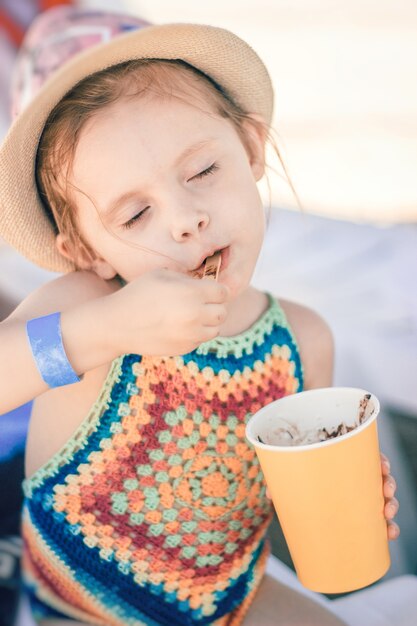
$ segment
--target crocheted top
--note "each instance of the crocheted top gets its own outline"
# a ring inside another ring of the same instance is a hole
[[[245,438],[245,424],[251,415],[267,403],[302,389],[302,369],[296,343],[279,304],[269,295],[269,308],[248,330],[234,337],[214,339],[201,345],[194,351],[182,357],[148,357],[131,354],[115,359],[97,401],[69,442],[24,484],[23,534],[25,545],[23,567],[36,618],[59,615],[102,626],[179,626],[211,624],[218,626],[240,624],[264,572],[268,549],[265,537],[272,513],[255,451]]]

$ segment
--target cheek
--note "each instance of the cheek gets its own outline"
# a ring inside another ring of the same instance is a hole
[[[219,202],[219,215],[223,215],[223,219],[226,219],[237,228],[242,228],[246,229],[251,222],[256,226],[260,224],[264,230],[265,226],[265,218],[263,205],[257,185],[252,176],[248,177],[234,177],[233,180],[229,180],[227,186],[222,186],[219,190],[218,196]]]
[[[228,287],[230,291],[230,296],[232,300],[241,294],[249,287],[253,273],[254,265],[243,262],[232,268],[221,278],[220,282]]]
[[[236,218],[239,222],[240,228],[245,231],[251,242],[255,245],[261,245],[266,231],[266,215],[264,207],[257,188],[254,190],[249,189],[242,200],[240,215],[237,211]]]
[[[78,215],[77,220],[79,232],[83,238],[96,253],[97,255],[106,260],[106,255],[111,248],[112,238],[111,234],[107,232],[98,215],[95,208],[88,207],[84,207],[81,205],[78,209]]]
[[[148,257],[149,255],[129,246],[120,246],[120,250],[113,250],[111,257],[112,263],[119,273],[130,280],[133,280],[155,268],[155,264],[150,263]]]
[[[162,253],[156,250],[152,251],[151,247],[144,249],[138,244],[121,244],[118,250],[113,252],[111,256],[112,261],[115,268],[122,277],[129,282],[149,272],[160,269],[168,269],[179,271],[178,264]]]

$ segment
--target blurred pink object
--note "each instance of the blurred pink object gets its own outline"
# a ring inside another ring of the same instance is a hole
[[[43,84],[55,70],[67,62],[75,55],[94,45],[105,43],[117,35],[138,28],[150,25],[146,21],[136,17],[113,13],[104,13],[98,10],[85,10],[67,6],[60,6],[40,14],[33,22],[26,35],[19,53],[12,80],[12,93],[11,106],[13,119],[24,109],[27,103],[31,101]]]

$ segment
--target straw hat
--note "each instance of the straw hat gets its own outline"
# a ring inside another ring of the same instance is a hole
[[[210,77],[245,111],[261,114],[267,123],[271,122],[273,102],[272,85],[266,68],[256,53],[241,39],[227,30],[206,25],[186,24],[151,25],[135,17],[74,9],[70,7],[59,7],[42,14],[35,22],[28,34],[18,63],[13,96],[13,110],[16,117],[0,149],[0,237],[37,265],[52,271],[65,272],[75,268],[56,249],[54,228],[45,212],[37,191],[35,179],[35,159],[40,137],[45,123],[51,111],[67,92],[81,80],[96,72],[131,59],[149,58],[160,59],[180,59],[195,67]]]

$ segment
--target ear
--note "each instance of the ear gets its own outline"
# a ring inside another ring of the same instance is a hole
[[[254,113],[248,115],[249,119],[243,120],[243,125],[247,141],[247,150],[252,171],[256,181],[259,181],[263,176],[265,172],[265,148],[268,131],[268,127],[265,121],[261,115]]]
[[[80,241],[75,250],[74,246],[63,234],[59,233],[56,238],[56,245],[59,253],[75,264],[78,269],[93,271],[100,277],[105,280],[109,280],[115,277],[117,274],[116,270],[108,263],[103,259],[91,253],[81,241]]]

